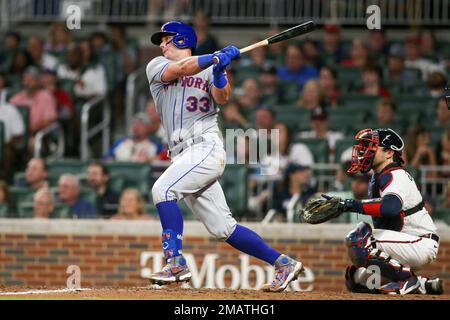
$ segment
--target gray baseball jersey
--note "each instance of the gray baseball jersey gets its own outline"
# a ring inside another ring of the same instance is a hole
[[[214,131],[219,132],[218,121],[217,119],[218,107],[213,98],[211,92],[211,88],[213,81],[212,66],[193,76],[184,76],[169,82],[162,81],[161,76],[165,70],[172,61],[162,56],[158,56],[148,63],[146,71],[152,96],[154,100],[169,142],[169,148],[171,149],[177,144],[191,137]]]

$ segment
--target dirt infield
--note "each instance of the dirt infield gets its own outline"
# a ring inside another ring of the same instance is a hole
[[[450,300],[450,294],[438,295],[433,296],[427,295],[390,296],[380,295],[356,294],[345,292],[323,292],[319,291],[309,292],[294,292],[268,293],[252,290],[205,289],[182,288],[178,287],[173,288],[169,287],[160,288],[142,287],[118,288],[89,288],[78,291],[69,291],[65,289],[57,288],[46,288],[0,287],[0,300],[5,299],[64,299],[87,300],[105,300],[113,299],[126,300],[130,299],[133,300],[390,300],[394,299],[405,300]]]

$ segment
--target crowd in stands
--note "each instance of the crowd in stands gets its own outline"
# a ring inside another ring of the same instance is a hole
[[[350,176],[346,172],[351,155],[352,137],[361,129],[368,127],[390,127],[399,132],[406,142],[405,161],[417,180],[421,165],[450,165],[450,112],[443,96],[450,69],[450,44],[437,39],[429,29],[410,33],[402,39],[392,39],[386,30],[372,30],[361,36],[350,40],[343,37],[344,29],[337,24],[325,24],[322,38],[307,38],[301,41],[283,42],[253,50],[236,61],[227,73],[233,87],[230,101],[221,108],[220,119],[223,129],[236,128],[276,130],[279,136],[277,143],[281,157],[279,179],[269,200],[269,185],[263,186],[258,195],[249,197],[248,212],[262,207],[265,212],[274,208],[276,220],[282,221],[318,192],[330,192],[360,199],[367,197],[368,177]],[[137,43],[128,38],[124,26],[112,25],[104,32],[95,32],[88,36],[76,39],[63,23],[55,23],[51,26],[48,41],[36,33],[27,36],[14,32],[7,33],[0,48],[0,118],[5,132],[3,164],[0,186],[0,216],[7,216],[6,212],[21,211],[11,190],[23,189],[31,191],[32,216],[43,218],[55,217],[123,219],[149,219],[151,179],[142,185],[122,183],[108,170],[111,162],[134,162],[151,166],[155,160],[168,161],[165,137],[153,100],[147,101],[147,108],[133,116],[131,136],[124,135],[122,131],[126,78],[140,65]],[[50,177],[47,165],[49,159],[32,157],[36,133],[58,121],[65,130],[66,146],[65,158],[79,157],[80,108],[85,101],[98,96],[108,96],[114,116],[113,127],[115,140],[103,158],[89,162],[78,173],[66,172]],[[200,12],[193,21],[200,42],[195,54],[209,53],[220,49],[220,42],[210,32],[208,18]],[[320,163],[337,164],[339,168],[335,180],[324,190],[318,188],[314,165]],[[450,208],[450,184],[440,191],[439,198],[428,201],[436,207]],[[248,141],[238,151],[248,158]],[[449,177],[450,173],[446,171],[429,175]],[[28,109],[28,122],[24,123],[23,109]],[[255,190],[255,183],[249,185],[249,190]],[[273,29],[269,34],[275,34],[279,29]]]

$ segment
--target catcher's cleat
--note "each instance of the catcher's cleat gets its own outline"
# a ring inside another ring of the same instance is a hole
[[[287,255],[281,255],[275,263],[275,277],[271,282],[264,285],[261,290],[267,292],[280,292],[284,290],[288,285],[290,283],[298,278],[298,277],[304,270],[303,264],[286,256]]]
[[[422,294],[436,295],[440,295],[443,294],[444,289],[443,288],[443,280],[438,278],[434,279],[429,279],[425,277],[422,277],[418,276],[420,284],[419,291]]]
[[[420,286],[420,282],[417,276],[413,275],[411,277],[404,281],[392,282],[382,286],[379,288],[379,292],[383,294],[389,294],[394,295],[399,294],[401,295],[418,293],[419,291]]]
[[[355,282],[354,276],[357,269],[354,265],[347,267],[345,275],[345,283],[346,287],[349,292],[360,293],[374,293],[374,290],[371,290],[366,287]]]
[[[167,263],[162,270],[151,275],[150,278],[151,283],[161,285],[174,283],[179,282],[186,282],[190,281],[191,277],[191,273],[187,265],[186,266],[186,261],[183,256],[179,256],[167,259]]]

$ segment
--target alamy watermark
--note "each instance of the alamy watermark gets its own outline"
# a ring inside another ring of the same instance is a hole
[[[81,270],[79,266],[75,265],[71,265],[67,267],[66,272],[66,273],[71,275],[67,278],[66,285],[67,289],[71,289],[75,290],[77,289],[81,289]]]

